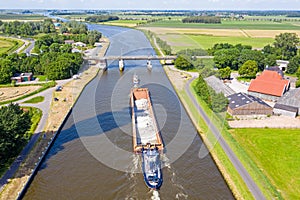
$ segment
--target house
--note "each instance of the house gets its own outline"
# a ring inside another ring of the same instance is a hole
[[[233,116],[240,115],[272,115],[273,111],[272,107],[271,107],[259,98],[243,93],[239,92],[241,93],[237,93],[230,95],[227,97],[229,102],[227,112]]]
[[[74,40],[66,40],[64,41],[66,45],[67,44],[73,45],[74,44]]]
[[[86,44],[82,42],[77,42],[72,44],[75,46],[78,47],[86,47]]]
[[[298,89],[294,89],[287,92],[280,98],[278,100],[274,107],[274,111],[273,109],[274,114],[289,116],[294,117],[300,114],[300,88],[296,88]]]
[[[12,80],[16,80],[16,82],[21,83],[19,82],[24,82],[33,80],[33,74],[31,73],[23,73],[19,74],[15,74],[11,79]]]
[[[264,70],[261,75],[256,77],[256,79],[251,80],[248,90],[248,94],[264,99],[268,100],[277,101],[285,92],[289,90],[290,86],[290,81],[285,79],[279,74],[276,71]]]

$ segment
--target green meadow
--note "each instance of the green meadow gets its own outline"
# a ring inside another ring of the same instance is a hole
[[[232,135],[239,144],[240,144],[250,157],[267,177],[271,182],[279,191],[284,199],[299,199],[300,195],[300,129],[257,129],[251,128],[253,129],[235,129],[231,131]]]

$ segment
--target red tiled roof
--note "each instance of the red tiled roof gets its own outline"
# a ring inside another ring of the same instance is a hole
[[[260,76],[256,77],[256,79],[252,80],[248,89],[248,91],[253,92],[263,93],[264,94],[276,96],[282,96],[289,85],[289,80],[285,80],[277,73],[278,72],[265,70]]]

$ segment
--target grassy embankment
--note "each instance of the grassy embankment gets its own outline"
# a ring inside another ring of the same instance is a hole
[[[19,40],[10,38],[6,38],[0,37],[0,54],[5,53],[9,54],[14,52],[15,51],[23,45],[23,42]]]
[[[25,103],[34,103],[32,104],[36,103],[39,103],[44,101],[44,97],[42,96],[39,96],[35,97],[26,101],[22,102]]]

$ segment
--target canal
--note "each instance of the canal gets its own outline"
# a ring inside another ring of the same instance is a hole
[[[55,142],[27,192],[24,199],[233,199],[232,194],[211,157],[208,153],[205,157],[199,157],[200,148],[204,148],[202,142],[169,81],[162,67],[158,61],[152,61],[153,67],[151,72],[146,69],[146,61],[125,61],[125,71],[120,73],[118,67],[118,61],[109,62],[108,70],[94,79],[84,90],[73,110],[62,131]],[[140,86],[149,88],[156,118],[166,147],[162,159],[163,184],[160,190],[155,192],[148,189],[144,183],[141,171],[141,157],[132,153],[132,129],[129,105],[129,96],[132,85],[132,78],[135,73],[141,79]],[[110,39],[111,43],[106,55],[151,55],[155,53],[144,34],[136,30],[117,27],[94,25],[89,25],[90,29],[98,30]]]

